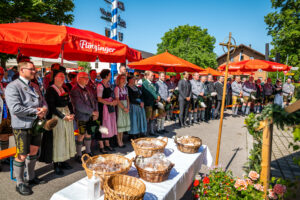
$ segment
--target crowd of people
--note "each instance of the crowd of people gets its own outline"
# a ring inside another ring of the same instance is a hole
[[[31,184],[41,184],[46,182],[35,176],[34,170],[36,161],[48,163],[53,163],[55,175],[63,175],[65,170],[73,169],[67,161],[73,157],[80,163],[82,154],[82,147],[85,146],[85,153],[93,156],[96,150],[103,154],[115,152],[117,148],[125,148],[123,135],[128,134],[128,139],[135,139],[139,137],[156,136],[169,133],[165,126],[165,120],[178,120],[178,127],[184,127],[202,123],[206,123],[210,120],[218,119],[220,115],[224,83],[224,76],[219,76],[216,81],[212,75],[200,76],[197,72],[192,74],[185,72],[172,76],[166,81],[166,73],[160,72],[157,80],[155,80],[153,71],[146,71],[142,73],[127,73],[125,65],[121,65],[117,76],[113,84],[111,84],[111,72],[107,69],[102,70],[98,77],[96,70],[90,70],[89,73],[83,72],[71,72],[67,74],[64,67],[56,63],[51,66],[51,71],[43,77],[37,72],[35,67],[29,58],[24,57],[10,74],[0,67],[0,95],[1,115],[0,136],[1,150],[8,149],[9,136],[13,134],[15,138],[17,153],[13,163],[13,168],[17,183],[16,190],[23,195],[32,195]],[[235,117],[239,115],[247,115],[251,111],[260,113],[264,105],[274,102],[283,105],[288,104],[294,92],[294,88],[289,77],[283,87],[279,79],[274,86],[270,78],[263,84],[260,79],[254,81],[253,76],[246,80],[237,75],[233,81],[229,80],[227,84],[226,99],[226,105],[232,105],[232,115]],[[41,134],[32,133],[33,123],[38,119],[52,120],[50,119],[57,118],[57,125],[51,130],[43,130]],[[74,130],[78,130],[78,136],[74,136]],[[28,172],[24,179],[24,170]]]

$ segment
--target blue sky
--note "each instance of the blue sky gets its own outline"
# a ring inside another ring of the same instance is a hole
[[[263,17],[272,11],[270,0],[176,0],[123,0],[125,7],[125,12],[119,12],[121,16],[127,23],[127,28],[119,30],[124,33],[124,38],[123,43],[128,44],[130,47],[154,53],[156,53],[157,48],[157,44],[161,42],[161,37],[169,30],[177,26],[186,24],[199,26],[208,29],[209,34],[216,38],[215,48],[215,52],[218,56],[224,53],[219,45],[228,35],[231,32],[237,43],[247,45],[251,44],[253,48],[263,53],[265,52],[265,43],[271,43],[271,37],[267,35],[266,25]],[[99,8],[102,7],[110,11],[110,5],[103,0],[75,0],[74,21],[72,25],[74,27],[93,31],[103,35],[105,27],[110,27],[110,24],[101,19]]]

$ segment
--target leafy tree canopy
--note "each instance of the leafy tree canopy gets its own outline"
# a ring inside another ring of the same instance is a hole
[[[75,16],[71,13],[74,9],[74,5],[73,0],[1,0],[0,7],[1,12],[0,13],[0,23],[10,23],[24,21],[36,22],[40,22],[59,25],[63,24],[72,24]]]
[[[72,13],[74,6],[73,0],[0,0],[0,23],[9,23],[29,21],[32,22],[39,22],[59,25],[66,24],[72,24],[74,17]],[[11,58],[15,58],[15,56],[1,53],[0,52],[1,66],[5,68],[5,64],[7,60]]]
[[[157,44],[157,55],[166,51],[166,50],[172,54],[188,61],[199,66],[204,68],[208,67],[217,68],[217,60],[216,62],[217,55],[213,51],[216,40],[213,36],[209,35],[207,29],[202,29],[198,26],[182,25],[184,26],[179,26],[166,32],[162,38],[161,43]]]
[[[294,67],[300,67],[300,0],[271,0],[272,4],[272,8],[276,10],[270,13],[265,16],[265,22],[267,25],[268,35],[272,36],[272,44],[274,48],[271,51],[271,56],[274,57],[276,52],[281,54],[281,63],[287,64],[286,62],[290,65]],[[297,70],[294,78],[298,81],[300,70]],[[288,57],[288,62],[286,61]]]
[[[82,71],[87,72],[88,73],[91,69],[91,64],[89,62],[85,62],[79,61],[77,62],[78,66],[83,67],[83,70],[79,70]]]

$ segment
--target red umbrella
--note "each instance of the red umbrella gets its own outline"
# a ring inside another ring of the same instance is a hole
[[[130,61],[137,61],[141,59],[141,53],[135,50],[130,48],[126,45],[101,35],[90,31],[78,29],[66,26],[53,25],[49,24],[30,22],[21,22],[23,23],[0,24],[0,52],[10,54],[18,54],[19,51],[23,55],[50,58],[58,58],[60,53],[62,53],[62,57],[67,60],[88,61],[95,61],[97,57],[103,62],[125,62],[127,58]]]
[[[141,70],[146,70],[168,72],[182,72],[186,71],[191,72],[197,72],[204,71],[204,69],[198,66],[180,58],[173,55],[167,52],[164,52],[164,53],[147,58],[138,62],[129,63],[128,66],[131,68]]]
[[[289,71],[291,68],[291,66],[286,65],[274,62],[262,60],[258,60],[256,59],[254,60],[246,60],[238,62],[234,62],[229,64],[228,69],[229,73],[231,71],[251,72],[254,72],[258,70],[259,69],[270,72],[283,71]],[[221,71],[225,71],[226,65],[226,64],[219,66],[218,70],[219,69]]]

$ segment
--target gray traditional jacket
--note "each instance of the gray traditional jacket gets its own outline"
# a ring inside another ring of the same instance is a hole
[[[287,96],[291,93],[294,93],[295,86],[291,83],[285,83],[283,86],[282,92],[283,90],[283,96]]]
[[[251,83],[248,81],[246,81],[243,86],[243,96],[250,96],[252,92],[256,92],[256,87],[255,83]]]
[[[242,86],[241,82],[239,83],[235,81],[234,81],[231,86],[232,88],[232,96],[239,96],[241,91],[242,91]]]
[[[37,85],[33,83],[30,83],[31,89],[28,84],[26,84],[22,79],[18,78],[7,85],[5,92],[5,97],[8,108],[11,115],[11,120],[12,128],[17,129],[28,129],[32,128],[32,123],[37,117],[36,113],[38,107],[47,107],[46,101],[39,90]]]
[[[159,94],[159,95],[164,101],[168,100],[166,99],[171,96],[171,93],[169,92],[168,85],[164,82],[160,80],[159,80],[154,84],[156,84],[157,90]]]
[[[190,80],[192,91],[192,97],[193,99],[197,99],[201,92],[201,85],[202,85],[200,81],[197,81],[193,79]]]
[[[263,91],[265,96],[269,96],[273,94],[274,90],[274,86],[270,83],[265,83],[263,87]]]
[[[87,87],[86,86],[84,90],[80,85],[79,87],[78,83],[71,91],[70,95],[74,110],[75,114],[75,119],[81,121],[87,121],[92,117],[92,113],[95,111],[98,111],[98,104],[95,98],[94,99],[94,95],[91,90]]]

